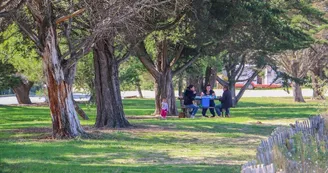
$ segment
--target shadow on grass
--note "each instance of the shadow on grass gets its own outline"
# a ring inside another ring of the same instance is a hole
[[[134,138],[124,133],[114,133],[112,134],[104,134],[103,139],[62,141],[51,140],[47,142],[41,142],[33,143],[29,142],[16,144],[9,142],[5,142],[1,143],[0,148],[1,152],[0,157],[6,159],[6,163],[2,161],[1,166],[4,172],[11,172],[15,170],[27,172],[61,172],[65,170],[64,172],[100,172],[104,169],[111,172],[119,170],[123,172],[170,172],[174,171],[183,172],[238,172],[240,168],[239,164],[235,165],[231,165],[230,161],[242,159],[233,155],[221,157],[195,158],[172,156],[164,150],[149,150],[149,147],[156,145],[164,145],[171,144],[166,140],[156,138],[150,139]],[[182,144],[187,142],[177,140]],[[68,170],[66,166],[70,166]],[[174,143],[178,142],[175,139]]]
[[[123,164],[113,165],[107,164],[101,165],[97,165],[97,163],[88,163],[87,165],[75,164],[69,164],[61,163],[62,164],[55,163],[57,164],[42,163],[28,162],[13,164],[0,163],[0,171],[5,172],[3,173],[10,172],[17,172],[13,170],[19,169],[19,170],[23,169],[27,172],[36,172],[34,173],[42,172],[42,173],[63,171],[66,172],[83,172],[81,173],[89,172],[93,172],[126,173],[135,173],[139,172],[148,173],[146,172],[152,173],[156,172],[157,173],[166,173],[171,172],[175,170],[180,173],[205,173],[203,172],[212,173],[236,173],[240,172],[240,166],[236,165],[235,166],[219,165],[207,165],[199,164],[201,165],[195,164],[186,165],[174,164],[161,164],[143,165]]]

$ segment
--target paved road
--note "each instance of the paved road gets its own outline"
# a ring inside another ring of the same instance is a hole
[[[285,91],[283,90],[248,90],[244,93],[243,97],[293,97],[292,92],[291,90],[289,94]],[[16,97],[12,96],[8,96],[10,97],[0,97],[0,105],[18,104]],[[89,96],[86,95],[81,93],[74,93],[74,99],[78,101],[85,101],[89,99]],[[138,95],[137,91],[125,91],[121,93],[121,94],[123,98],[125,97],[132,96],[136,96]],[[154,91],[143,91],[143,96],[146,98],[154,98],[155,96]],[[35,103],[40,103],[45,101],[46,100],[42,97],[30,97],[32,102]],[[312,95],[312,90],[310,89],[303,89],[302,92],[303,92],[303,96],[307,97],[311,97]],[[222,90],[213,90],[215,91],[217,95],[222,95]],[[175,95],[178,95],[177,91]],[[328,96],[328,93],[326,93],[326,96]]]

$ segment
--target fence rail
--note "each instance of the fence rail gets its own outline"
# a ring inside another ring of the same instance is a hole
[[[274,157],[278,157],[274,155],[274,146],[286,146],[287,149],[290,150],[296,145],[293,137],[297,134],[301,134],[301,138],[303,143],[307,143],[314,139],[318,144],[324,142],[326,151],[328,150],[328,137],[325,133],[325,122],[323,117],[319,115],[320,116],[313,116],[306,120],[302,122],[296,121],[296,123],[289,128],[287,127],[279,127],[274,130],[268,139],[262,140],[260,144],[257,149],[257,153],[256,155],[257,161],[251,161],[247,163],[242,166],[242,173],[275,173],[276,170],[274,162]],[[293,172],[297,172],[297,170],[302,170],[302,172],[307,172],[306,170],[312,171],[310,166],[305,165],[295,161],[286,159],[286,169],[282,173],[285,171],[289,173]]]

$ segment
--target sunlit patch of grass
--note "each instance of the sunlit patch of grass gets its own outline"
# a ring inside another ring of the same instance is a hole
[[[51,119],[48,107],[26,107],[0,106],[0,172],[123,172],[176,172],[197,173],[210,172],[221,173],[240,172],[240,165],[245,162],[255,157],[256,149],[261,139],[265,139],[277,126],[286,125],[300,119],[306,118],[310,115],[316,114],[322,103],[308,100],[308,103],[294,103],[291,98],[243,98],[236,108],[231,109],[232,118],[200,118],[200,111],[195,119],[181,119],[170,117],[166,120],[152,119],[128,119],[133,124],[134,128],[114,130],[114,129],[100,130],[93,128],[96,116],[96,106],[82,104],[81,106],[89,116],[90,120],[81,120],[82,125],[87,126],[88,132],[94,135],[95,137],[85,139],[81,138],[70,140],[53,140],[44,137],[51,134]],[[148,116],[154,112],[154,100],[148,99],[123,99],[125,115],[130,116]]]

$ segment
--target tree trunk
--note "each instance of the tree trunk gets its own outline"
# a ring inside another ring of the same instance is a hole
[[[325,97],[323,92],[324,90],[323,91],[323,86],[321,85],[324,85],[320,83],[320,71],[319,73],[315,73],[315,71],[312,71],[311,74],[312,83],[313,95],[312,99],[321,100],[325,100]]]
[[[210,80],[212,68],[209,66],[207,66],[205,72],[205,84],[204,82],[205,87],[204,85],[203,88],[204,90],[206,88],[206,85],[210,84]]]
[[[114,48],[113,41],[108,39],[106,40],[101,40],[97,42],[94,51],[95,78],[96,97],[97,109],[97,114],[95,126],[98,128],[106,127],[113,128],[122,128],[130,126],[130,124],[125,117],[120,91],[120,85],[118,77],[118,62],[114,55]]]
[[[162,75],[157,79],[156,78],[154,82],[155,92],[155,110],[154,115],[160,115],[161,105],[162,98],[166,98],[167,99],[168,107],[169,105],[168,115],[178,115],[178,113],[176,105],[176,100],[174,92],[173,84],[172,79],[172,73],[169,69],[167,72]]]
[[[89,120],[89,118],[85,112],[83,111],[75,100],[73,100],[75,111],[85,120]]]
[[[304,98],[303,97],[301,88],[300,84],[299,84],[295,82],[292,83],[293,91],[294,101],[297,102],[305,102]]]
[[[27,79],[25,83],[23,80],[24,80],[23,78],[19,86],[14,87],[13,90],[16,95],[17,100],[19,104],[32,104],[31,99],[30,101],[29,94],[30,90],[33,85],[33,82],[27,81]]]
[[[168,113],[170,115],[177,115],[178,113],[175,102],[176,102],[172,79],[174,75],[178,75],[180,73],[200,56],[197,55],[188,62],[181,67],[179,67],[177,71],[172,72],[172,68],[176,63],[181,56],[183,51],[184,47],[183,45],[179,46],[175,53],[176,53],[175,57],[171,60],[169,58],[168,46],[168,42],[165,38],[164,40],[157,42],[156,45],[157,52],[156,59],[156,63],[153,61],[151,56],[147,52],[144,42],[140,42],[135,48],[135,51],[139,59],[143,64],[147,70],[152,76],[154,80],[155,96],[155,110],[154,114],[158,114],[160,113],[162,97],[167,99],[169,108]]]
[[[88,86],[90,90],[90,97],[88,102],[91,103],[95,103],[96,102],[96,98],[95,85],[94,80],[92,80],[92,81],[88,83]]]
[[[237,106],[238,103],[241,98],[246,90],[248,89],[251,84],[251,83],[254,79],[261,71],[262,70],[258,70],[258,71],[253,72],[252,76],[250,77],[244,85],[239,91],[238,94],[234,97],[233,101],[233,105],[234,107]]]
[[[211,70],[211,75],[209,79],[209,82],[213,89],[215,86],[217,74],[217,67],[212,67]]]
[[[181,96],[183,95],[183,77],[180,75],[178,78],[178,95]]]
[[[43,47],[39,49],[42,55],[43,65],[43,70],[46,77],[47,91],[48,89],[49,105],[52,119],[53,131],[53,138],[70,138],[74,137],[79,136],[85,133],[83,129],[80,124],[77,114],[74,107],[74,103],[72,95],[72,85],[66,80],[65,75],[69,78],[74,78],[74,76],[69,76],[69,74],[65,74],[63,68],[60,55],[55,26],[51,21],[43,21],[39,32],[42,46]],[[51,20],[51,18],[44,18],[44,20]],[[51,10],[48,12],[51,13]]]
[[[144,98],[142,92],[140,83],[138,80],[137,84],[136,84],[139,95],[139,98]]]
[[[212,88],[216,87],[213,85],[215,85],[217,74],[217,69],[218,68],[214,67],[207,66],[205,74],[205,81],[204,85],[210,84],[212,87]],[[205,90],[205,85],[204,88]]]
[[[230,81],[228,85],[229,87],[230,93],[231,91],[232,101],[232,107],[235,107],[237,104],[238,100],[236,98],[236,94],[235,81]]]

